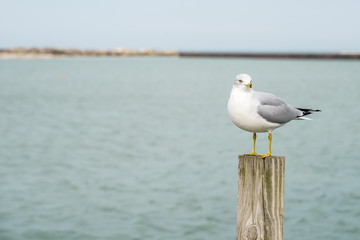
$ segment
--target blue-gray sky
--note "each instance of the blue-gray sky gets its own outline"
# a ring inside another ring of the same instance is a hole
[[[97,49],[113,49],[119,47],[137,49],[151,48],[160,50],[167,49],[203,51],[283,51],[317,52],[360,51],[360,17],[359,13],[360,1],[356,0],[260,0],[220,0],[216,1],[206,0],[83,0],[0,0],[0,48],[23,47],[47,47]]]

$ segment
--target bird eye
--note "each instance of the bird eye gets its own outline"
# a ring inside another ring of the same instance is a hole
[[[239,79],[239,83],[242,83],[244,81],[240,80]]]

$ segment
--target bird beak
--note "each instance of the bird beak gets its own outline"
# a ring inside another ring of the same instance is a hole
[[[244,86],[251,88],[253,88],[253,86],[250,82],[249,84],[247,84]]]

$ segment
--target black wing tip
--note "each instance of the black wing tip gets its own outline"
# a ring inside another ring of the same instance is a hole
[[[319,109],[313,109],[299,108],[295,108],[297,109],[304,112],[321,112],[321,110]]]
[[[313,113],[314,112],[321,112],[321,110],[317,109],[311,109],[299,108],[295,108],[303,112],[303,116],[305,116]]]

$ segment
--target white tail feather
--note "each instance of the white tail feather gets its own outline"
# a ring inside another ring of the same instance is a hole
[[[295,119],[300,120],[313,120],[309,118],[302,116],[304,117],[298,117]]]

